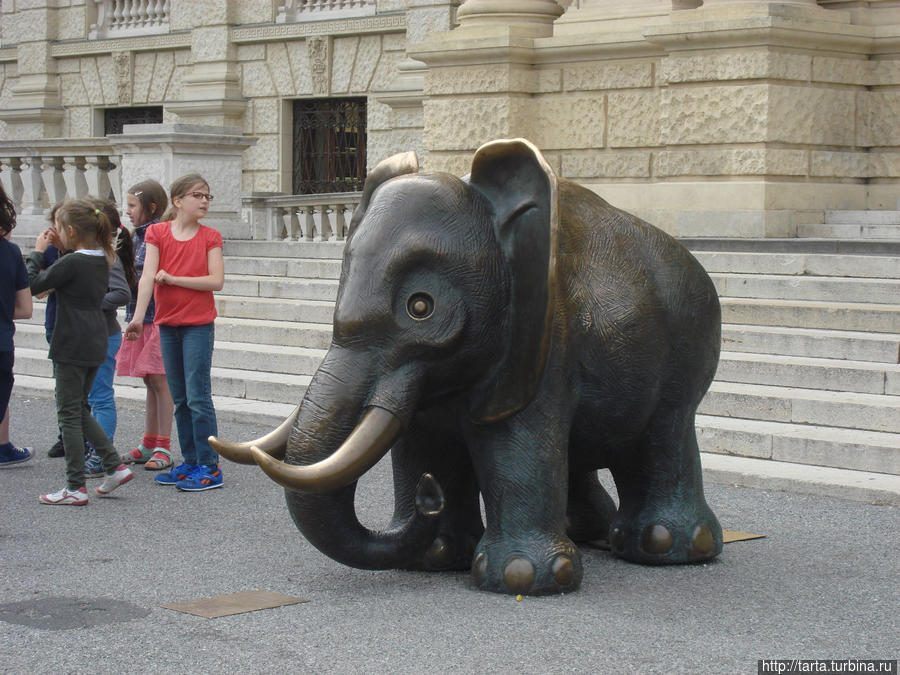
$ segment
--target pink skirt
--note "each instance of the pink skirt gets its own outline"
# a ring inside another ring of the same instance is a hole
[[[147,375],[165,375],[165,369],[161,353],[159,332],[157,326],[151,323],[144,323],[141,337],[136,340],[123,339],[121,347],[116,358],[116,375],[142,378]]]

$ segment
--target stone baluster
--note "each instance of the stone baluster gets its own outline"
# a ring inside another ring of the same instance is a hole
[[[111,155],[107,157],[107,165],[106,169],[108,182],[113,195],[113,199],[117,204],[124,205],[122,189],[121,157],[117,155]]]
[[[309,241],[314,241],[316,231],[315,214],[316,210],[314,206],[310,205],[298,207],[303,216],[303,228],[302,235],[304,240]]]
[[[17,212],[21,212],[24,190],[21,172],[21,163],[20,158],[5,156],[0,158],[0,181],[6,194],[12,202],[14,207]]]
[[[85,162],[84,157],[78,157],[66,156],[64,160],[63,168],[64,178],[67,190],[67,194],[69,198],[80,198],[88,195],[88,187],[85,175]]]
[[[320,210],[319,236],[316,239],[316,241],[327,241],[334,236],[334,232],[329,215],[330,214],[335,212],[335,206],[329,205],[323,205]]]
[[[55,155],[42,157],[41,170],[43,177],[43,183],[51,206],[59,203],[65,199],[66,195],[66,187],[63,175],[63,158]]]
[[[40,157],[28,156],[21,158],[21,164],[20,168],[23,188],[21,213],[27,215],[38,215],[43,213],[43,177],[41,173],[41,162]]]
[[[334,232],[335,239],[342,240],[345,238],[347,226],[346,223],[345,215],[348,205],[344,203],[338,203],[331,207],[335,213]]]
[[[88,194],[104,200],[110,198],[111,188],[108,173],[109,162],[107,157],[103,156],[85,156],[84,173]]]

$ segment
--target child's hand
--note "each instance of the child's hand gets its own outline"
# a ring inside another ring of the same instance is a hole
[[[51,226],[46,232],[48,233],[51,244],[61,251],[64,249],[63,245],[60,238],[59,233],[55,226]]]
[[[34,250],[41,253],[44,253],[52,242],[50,231],[50,228],[41,232],[37,237],[35,243]]]
[[[155,276],[155,281],[157,284],[164,285],[171,284],[173,277],[164,270],[159,270]]]
[[[126,327],[124,333],[125,340],[136,340],[141,337],[143,330],[143,323],[141,322],[131,321]]]

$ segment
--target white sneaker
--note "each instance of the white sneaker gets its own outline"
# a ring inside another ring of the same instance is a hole
[[[131,470],[121,463],[112,475],[106,475],[103,481],[96,491],[99,497],[103,497],[107,496],[118,487],[130,481],[134,476]]]
[[[54,493],[40,495],[39,499],[43,504],[58,505],[69,505],[80,506],[88,504],[88,495],[85,487],[82,487],[77,490],[71,491],[66,488]]]

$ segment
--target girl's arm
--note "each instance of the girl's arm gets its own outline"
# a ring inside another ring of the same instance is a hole
[[[125,277],[124,269],[120,260],[118,258],[110,269],[110,275],[107,292],[104,297],[102,304],[102,309],[108,311],[116,310],[119,307],[126,305],[131,299],[131,292],[127,284]]]
[[[221,247],[211,248],[207,253],[208,274],[204,276],[190,277],[173,276],[163,270],[159,270],[156,274],[156,283],[173,285],[199,291],[220,291],[224,284],[224,266],[223,251]]]
[[[17,291],[15,297],[15,304],[14,308],[13,319],[31,319],[33,311],[33,303],[30,289],[27,287]]]
[[[159,247],[146,242],[144,266],[138,286],[137,300],[134,315],[124,331],[126,339],[137,339],[143,333],[143,322],[153,291],[159,260]]]

